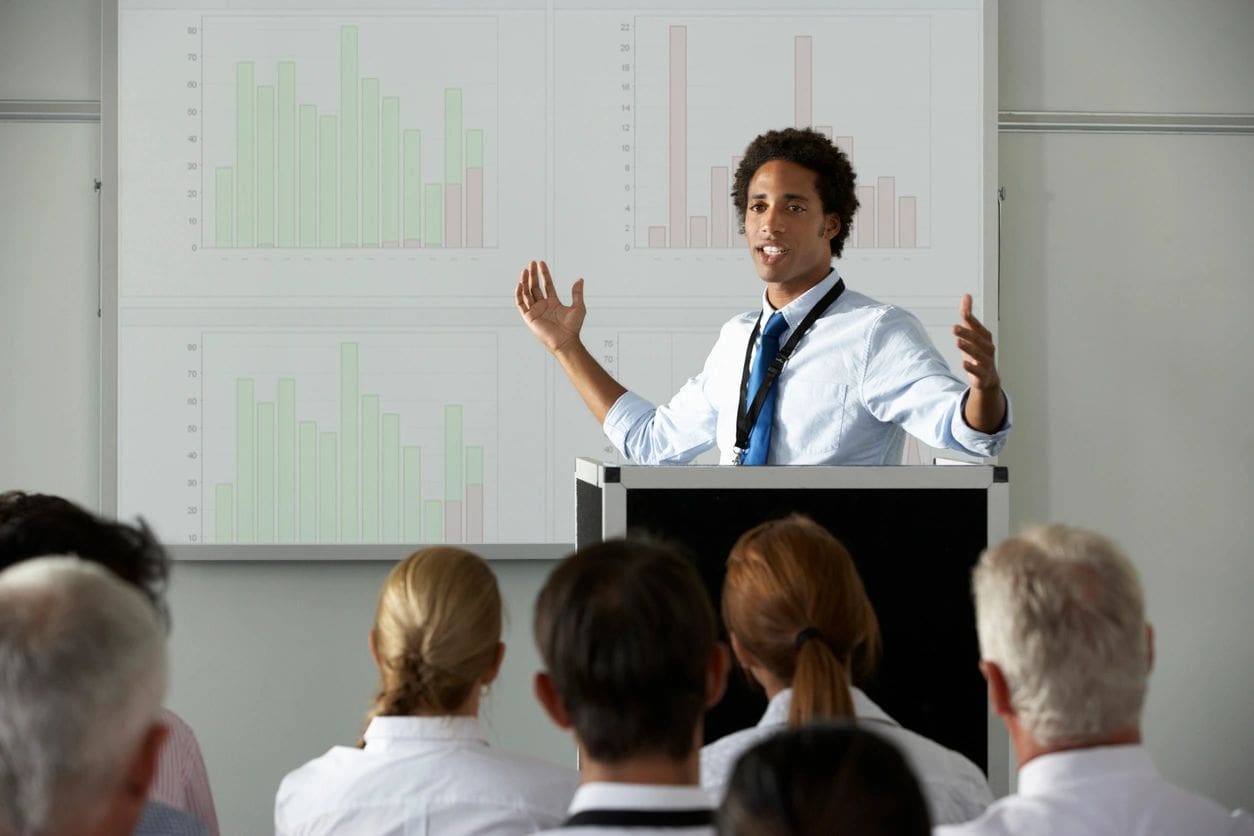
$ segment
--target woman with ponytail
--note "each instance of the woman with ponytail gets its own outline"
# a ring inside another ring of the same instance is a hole
[[[984,774],[969,759],[899,725],[855,686],[871,674],[880,653],[879,623],[848,551],[829,531],[802,515],[760,524],[740,537],[731,550],[722,592],[722,615],[736,659],[747,675],[763,687],[770,702],[758,726],[729,735],[702,748],[701,783],[717,800],[722,798],[737,758],[756,743],[786,728],[797,728],[815,721],[846,720],[879,734],[900,748],[921,781],[935,824],[961,822],[978,816],[993,799]]]
[[[369,640],[370,653],[379,671],[379,688],[357,747],[337,746],[284,777],[275,801],[276,834],[408,834],[412,833],[521,834],[560,824],[578,782],[578,773],[542,761],[506,753],[490,745],[478,721],[481,694],[497,676],[504,656],[501,597],[494,574],[480,557],[459,548],[442,546],[422,549],[395,566],[383,586]]]

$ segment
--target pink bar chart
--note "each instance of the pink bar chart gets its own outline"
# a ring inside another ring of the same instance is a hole
[[[652,249],[716,249],[739,248],[743,242],[739,218],[729,192],[741,157],[732,154],[722,160],[699,159],[693,141],[697,104],[692,97],[717,95],[708,86],[694,83],[692,75],[705,52],[695,58],[690,51],[690,36],[703,28],[679,23],[666,25],[665,107],[652,103],[653,110],[665,112],[665,217],[659,217],[637,203],[637,247]],[[892,172],[880,172],[868,165],[866,170],[859,170],[854,132],[837,132],[840,112],[819,114],[815,99],[815,56],[825,45],[812,34],[797,34],[777,42],[779,51],[791,50],[790,124],[799,128],[811,128],[825,135],[850,158],[858,178],[859,212],[849,221],[851,228],[846,247],[861,249],[915,249],[923,246],[919,227],[925,206],[913,183]],[[702,46],[713,46],[709,37]]]

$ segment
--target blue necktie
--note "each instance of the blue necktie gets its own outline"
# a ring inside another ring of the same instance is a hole
[[[788,327],[788,323],[778,310],[769,319],[762,333],[750,375],[746,403],[751,404],[766,375],[767,370],[779,351],[780,337]],[[773,385],[768,392],[749,436],[747,448],[742,457],[742,465],[766,465],[775,407],[776,390]]]

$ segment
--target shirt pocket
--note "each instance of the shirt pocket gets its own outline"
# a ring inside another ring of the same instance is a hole
[[[779,392],[776,415],[772,431],[772,447],[779,452],[787,452],[791,463],[802,464],[821,463],[825,454],[829,454],[839,447],[847,425],[852,423],[848,414],[851,401],[850,386],[829,381],[798,379],[793,378]]]

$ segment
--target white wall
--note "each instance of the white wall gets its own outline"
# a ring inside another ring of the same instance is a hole
[[[1254,445],[1249,416],[1254,405],[1254,337],[1248,323],[1254,304],[1248,219],[1254,212],[1254,137],[1038,136],[1016,135],[1001,140],[1002,172],[1008,194],[1005,212],[1005,268],[1002,284],[1002,366],[1016,393],[1016,436],[1004,459],[1012,471],[1012,527],[1031,520],[1058,520],[1102,529],[1122,544],[1141,570],[1158,645],[1144,731],[1159,767],[1170,778],[1235,804],[1253,807],[1254,725],[1250,717],[1254,684],[1254,614],[1248,599],[1254,584],[1254,519],[1250,514]]]
[[[23,125],[0,123],[0,298],[0,485],[58,492],[94,507],[99,499],[99,336],[97,274],[98,257],[97,236],[98,201],[93,184],[98,172],[100,129],[99,124]]]
[[[1145,725],[1154,755],[1168,777],[1226,802],[1254,808],[1254,728],[1248,707],[1254,688],[1254,611],[1244,599],[1254,586],[1249,490],[1254,481],[1254,434],[1246,417],[1254,403],[1254,346],[1245,323],[1254,307],[1254,244],[1244,225],[1254,212],[1254,137],[1001,135],[1001,177],[1008,190],[1004,226],[1001,363],[1015,397],[1017,426],[1004,460],[1012,469],[1014,522],[1055,518],[1111,532],[1131,552],[1144,574],[1160,650]],[[332,743],[353,740],[373,683],[362,643],[385,566],[378,564],[227,564],[177,565],[172,586],[174,682],[170,703],[197,729],[208,761],[225,833],[267,831],[273,790],[282,772]],[[98,173],[98,125],[0,125],[0,486],[54,491],[94,505],[99,499],[95,198],[90,182]],[[1007,2],[1000,12],[1001,110],[1254,112],[1253,6],[1243,0],[1187,4],[1156,0]],[[93,0],[0,0],[0,99],[99,99],[99,9]],[[496,563],[512,616],[506,669],[487,714],[503,745],[561,759],[572,750],[534,708],[527,683],[536,663],[528,632],[531,603],[549,562]]]
[[[1055,520],[1090,526],[1114,536],[1142,572],[1158,648],[1143,731],[1159,767],[1168,778],[1236,806],[1254,807],[1254,649],[1254,607],[1254,517],[1250,513],[1254,471],[1254,338],[1248,321],[1254,310],[1254,239],[1247,228],[1254,213],[1254,136],[1001,134],[1000,179],[1005,188],[1001,298],[1001,367],[1015,397],[1016,429],[1003,460],[1012,473],[1012,528],[1031,521]],[[1254,5],[1243,0],[1181,4],[1163,0],[1094,4],[1070,0],[1002,3],[1000,32],[1000,110],[1254,113]]]

